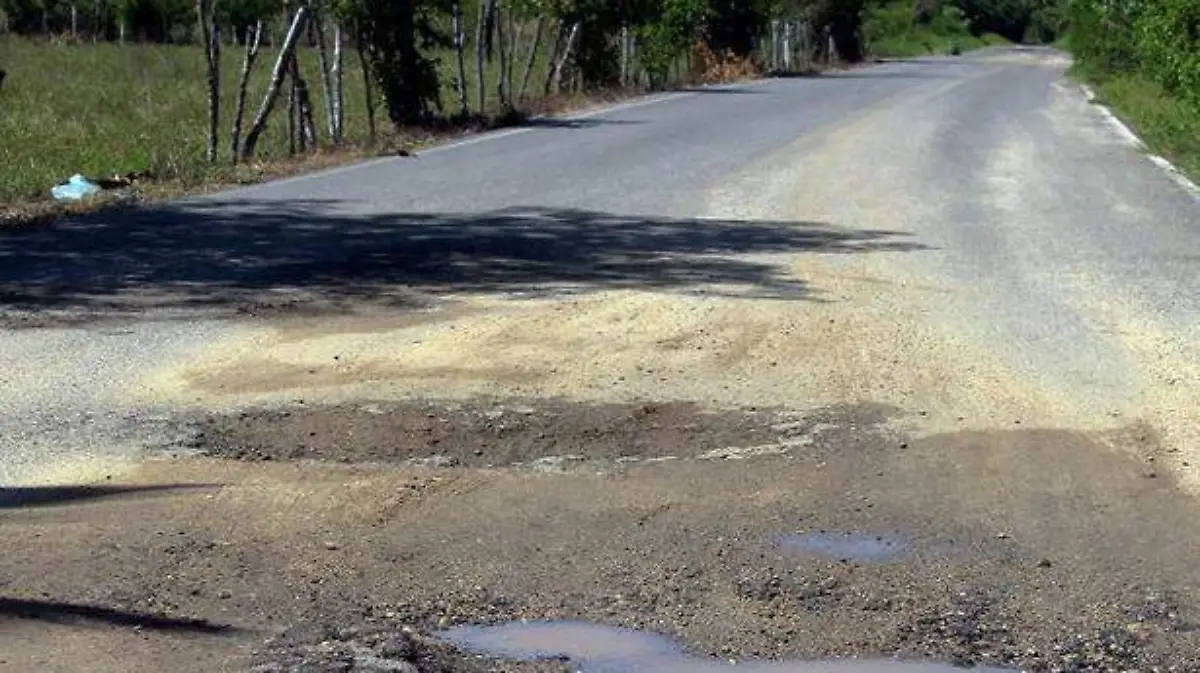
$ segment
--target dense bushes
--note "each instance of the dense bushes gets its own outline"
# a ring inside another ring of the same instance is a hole
[[[1109,72],[1138,72],[1155,81],[1167,91],[1195,105],[1200,105],[1200,3],[1195,0],[1158,0],[1154,2],[1143,2],[1139,0],[1071,0],[1069,16],[1071,24],[1071,48],[1086,66]]]

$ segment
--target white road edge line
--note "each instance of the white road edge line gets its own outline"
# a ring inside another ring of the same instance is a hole
[[[1097,93],[1087,85],[1080,85],[1089,103],[1096,107],[1110,124],[1124,140],[1132,146],[1144,151],[1144,155],[1153,163],[1162,170],[1177,184],[1194,198],[1200,200],[1200,187],[1189,178],[1166,158],[1160,155],[1151,153],[1145,142],[1106,105],[1097,102]]]

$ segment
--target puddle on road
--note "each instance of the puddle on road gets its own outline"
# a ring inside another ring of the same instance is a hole
[[[777,539],[777,546],[784,551],[836,561],[855,561],[865,563],[886,563],[900,560],[908,555],[910,546],[907,540],[895,535],[887,534],[875,534],[863,532],[822,531],[785,535]]]
[[[982,673],[1012,673],[1007,669],[990,667],[967,669],[946,664],[888,660],[837,659],[818,661],[792,661],[746,660],[736,663],[715,659],[690,656],[667,638],[649,633],[579,622],[521,622],[487,627],[462,627],[442,632],[437,637],[466,650],[500,658],[526,660],[567,657],[579,673],[916,673],[962,673],[966,670]]]

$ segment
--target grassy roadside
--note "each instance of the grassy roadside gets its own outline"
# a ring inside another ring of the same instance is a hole
[[[1153,151],[1167,158],[1192,179],[1200,181],[1200,108],[1185,103],[1145,76],[1134,73],[1109,73],[1077,63],[1071,70],[1072,77],[1091,85],[1096,92],[1100,102],[1106,105],[1139,135]]]

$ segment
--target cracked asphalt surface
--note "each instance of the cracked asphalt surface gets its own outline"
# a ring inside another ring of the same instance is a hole
[[[0,562],[0,669],[17,671],[562,670],[561,662],[511,663],[464,655],[430,636],[446,626],[560,618],[668,635],[691,656],[796,661],[855,656],[1051,671],[1200,671],[1196,496],[1200,483],[1200,275],[1200,203],[1125,138],[1066,75],[1067,57],[1048,49],[991,49],[960,57],[890,62],[841,73],[681,92],[472,139],[459,145],[205,197],[0,236],[0,526],[11,550]],[[904,541],[897,559],[799,553],[778,541],[811,535]]]

